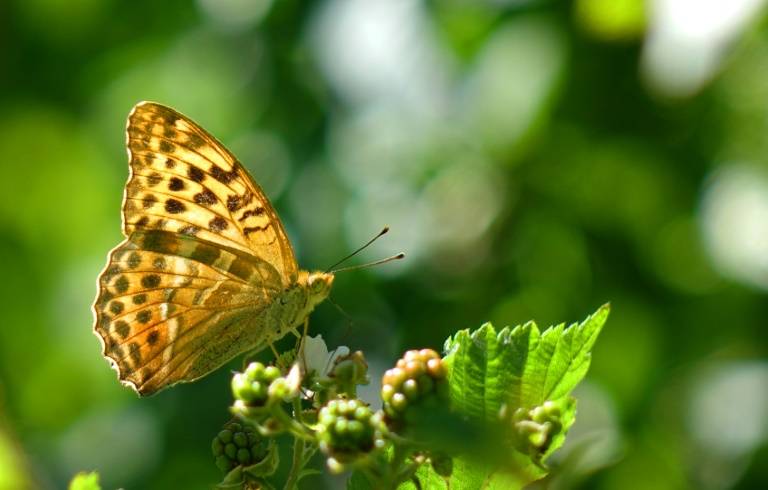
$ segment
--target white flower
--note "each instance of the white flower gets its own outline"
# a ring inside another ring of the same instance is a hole
[[[337,358],[344,356],[349,355],[350,351],[348,347],[344,346],[339,346],[334,351],[329,352],[326,344],[321,335],[314,337],[306,336],[304,342],[304,366],[307,373],[310,374],[314,373],[321,376],[327,374],[332,367]]]

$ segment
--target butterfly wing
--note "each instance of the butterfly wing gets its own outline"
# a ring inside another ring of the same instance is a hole
[[[123,207],[123,231],[126,236],[137,230],[164,230],[192,236],[254,255],[270,264],[277,270],[286,286],[295,282],[298,270],[293,250],[279,217],[263,192],[233,155],[215,138],[187,117],[168,107],[153,102],[143,102],[136,105],[129,115],[127,127],[127,143],[131,172],[125,191]]]
[[[145,396],[180,381],[190,381],[201,377],[243,351],[262,346],[280,333],[281,325],[266,320],[264,314],[280,292],[297,280],[298,270],[293,251],[278,216],[261,189],[231,153],[211,135],[180,113],[156,103],[141,102],[130,113],[127,126],[127,143],[131,172],[126,186],[123,207],[123,231],[127,239],[110,253],[108,264],[99,279],[99,293],[94,307],[96,318],[95,331],[102,340],[103,353],[117,369],[121,381]]]
[[[117,370],[121,380],[144,396],[181,381],[191,381],[206,374],[240,353],[268,340],[273,333],[258,328],[260,316],[282,289],[280,276],[274,267],[257,257],[193,237],[157,230],[135,232],[110,253],[108,265],[99,278],[99,294],[94,307],[97,319],[95,329],[103,344],[103,353]]]

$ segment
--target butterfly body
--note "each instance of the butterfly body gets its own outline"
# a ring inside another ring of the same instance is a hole
[[[98,281],[99,292],[94,307],[96,320],[94,330],[103,343],[103,354],[118,372],[119,380],[145,396],[175,384],[196,380],[243,352],[262,349],[303,323],[314,307],[328,296],[333,280],[333,274],[299,270],[284,228],[266,196],[233,155],[211,135],[174,109],[145,101],[135,106],[128,118],[127,137],[130,171],[123,204],[123,229],[126,239],[109,253],[108,262]]]

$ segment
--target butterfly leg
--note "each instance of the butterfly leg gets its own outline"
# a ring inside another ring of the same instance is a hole
[[[276,362],[280,355],[279,354],[274,346],[272,342],[269,342],[270,349],[271,349],[275,357],[275,360]]]
[[[308,332],[308,328],[309,318],[307,317],[303,324],[303,332],[300,336],[299,340],[298,353],[298,358],[301,360],[305,373],[307,369],[305,354],[305,342]]]

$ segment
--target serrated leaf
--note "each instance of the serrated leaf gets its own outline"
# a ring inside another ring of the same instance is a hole
[[[528,474],[514,475],[510,473],[502,473],[490,465],[485,465],[466,458],[455,458],[453,471],[450,477],[446,478],[441,476],[435,472],[431,465],[427,464],[421,465],[414,476],[419,481],[419,487],[410,480],[398,486],[398,490],[416,490],[420,489],[441,490],[474,490],[478,489],[491,490],[513,490],[520,489],[529,482],[544,476],[543,471],[537,470],[536,476]]]
[[[101,490],[101,487],[99,483],[99,474],[96,472],[80,472],[74,476],[70,483],[69,482],[68,490]]]
[[[609,313],[609,305],[604,305],[584,321],[566,328],[562,324],[548,329],[542,335],[533,321],[513,329],[506,327],[497,333],[492,325],[488,323],[472,333],[467,329],[459,332],[445,342],[446,360],[449,369],[451,402],[454,408],[463,414],[479,420],[495,421],[503,404],[509,404],[511,408],[537,406],[548,400],[558,399],[567,395],[586,374],[591,358],[590,351]]]
[[[528,388],[519,401],[521,406],[537,406],[548,400],[556,400],[568,395],[585,376],[591,361],[591,350],[609,314],[609,305],[604,305],[580,324],[574,324],[565,329],[563,324],[546,330],[541,336],[535,354],[526,365],[524,377],[528,382],[524,384]]]
[[[448,490],[449,486],[448,479],[437,474],[430,464],[424,464],[419,467],[414,476],[418,480],[420,485],[418,487],[411,481],[404,482],[398,486],[398,490],[417,490],[421,489]]]
[[[591,360],[590,352],[609,314],[609,305],[604,305],[584,321],[566,328],[563,324],[548,329],[541,334],[535,323],[530,322],[512,329],[506,327],[499,332],[489,323],[475,331],[463,330],[447,340],[445,346],[446,355],[444,359],[448,367],[452,409],[464,416],[502,432],[506,430],[499,420],[503,407],[509,414],[520,408],[528,409],[542,405],[547,400],[555,402],[563,408],[558,420],[562,430],[554,434],[543,451],[533,448],[526,454],[510,449],[506,464],[499,466],[498,461],[490,461],[485,456],[475,457],[460,456],[454,459],[454,471],[450,479],[450,489],[471,488],[478,484],[486,488],[515,488],[546,475],[540,463],[564,442],[566,432],[574,421],[575,405],[568,395],[586,374]],[[432,478],[428,468],[419,470],[425,478]],[[473,447],[475,453],[482,452]]]

